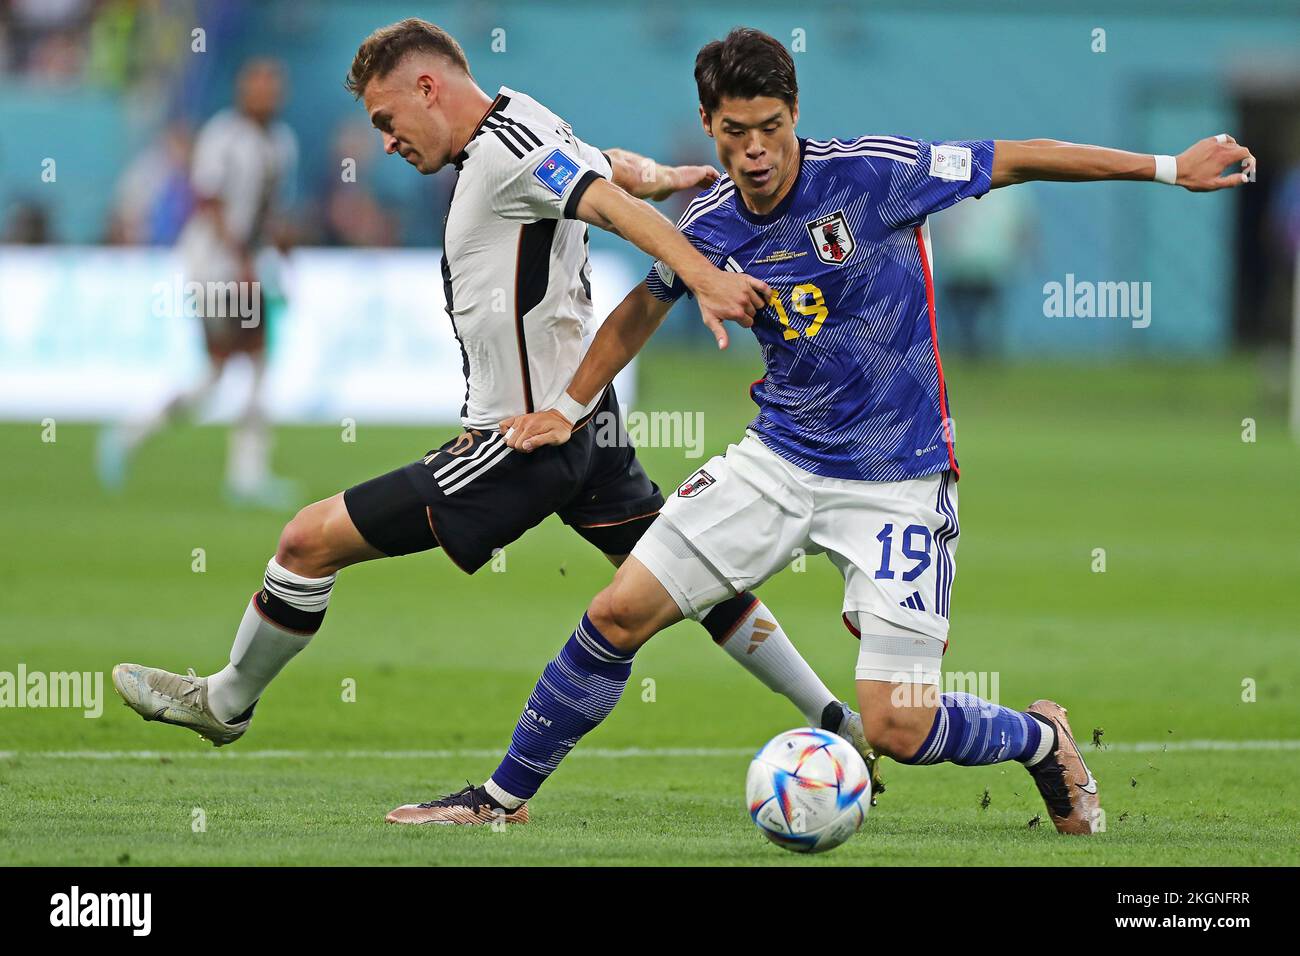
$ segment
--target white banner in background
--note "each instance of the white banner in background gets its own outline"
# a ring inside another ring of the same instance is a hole
[[[181,277],[180,263],[170,250],[0,246],[0,419],[108,420],[147,410],[202,377],[206,361],[198,319],[174,315],[158,316],[159,289],[166,288],[168,300]],[[338,424],[345,416],[366,423],[456,423],[464,397],[461,353],[444,310],[439,250],[302,249],[292,252],[283,271],[288,309],[270,312],[271,363],[265,387],[269,414],[279,422]],[[593,295],[598,323],[639,280],[618,255],[592,253]],[[201,421],[226,421],[240,406],[250,381],[247,362],[233,361]],[[634,370],[630,365],[616,382],[622,402],[633,402]]]

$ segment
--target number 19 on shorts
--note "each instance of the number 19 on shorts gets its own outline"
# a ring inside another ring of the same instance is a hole
[[[886,523],[875,538],[881,545],[880,565],[873,575],[877,579],[895,580],[896,573],[892,563],[897,538],[898,552],[901,556],[900,566],[907,561],[913,562],[909,568],[901,571],[901,581],[912,582],[926,571],[931,564],[932,538],[931,532],[926,526],[918,524],[909,525],[896,536],[894,523]]]

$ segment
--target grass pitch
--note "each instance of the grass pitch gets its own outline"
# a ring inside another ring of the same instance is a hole
[[[37,423],[0,426],[0,517],[5,587],[0,603],[0,670],[104,672],[104,716],[54,709],[0,709],[0,864],[176,865],[275,864],[1202,864],[1300,864],[1300,823],[1288,794],[1300,777],[1300,585],[1300,455],[1250,365],[980,368],[948,363],[960,455],[962,527],[947,670],[996,673],[1001,702],[1020,707],[1043,695],[1065,702],[1100,783],[1108,831],[1092,841],[1056,836],[1026,773],[1015,763],[983,768],[885,766],[888,789],[857,838],[826,856],[800,857],[769,845],[750,824],[742,802],[747,756],[773,734],[802,722],[787,704],[755,683],[690,622],[660,635],[638,655],[629,689],[610,720],[585,740],[533,803],[534,823],[505,830],[390,827],[382,819],[392,806],[453,790],[490,772],[536,677],[612,570],[590,547],[552,518],[507,550],[505,571],[466,577],[437,552],[348,569],[341,575],[324,629],[267,693],[248,736],[220,752],[181,729],[145,723],[118,703],[106,673],[122,659],[208,674],[223,664],[235,626],[289,515],[230,510],[219,502],[225,433],[195,426],[166,433],[142,452],[125,495],[106,497],[91,477],[92,427],[59,424],[56,443],[43,443]],[[355,445],[328,427],[279,431],[277,468],[302,482],[305,503],[407,461],[444,440],[454,429],[385,429],[360,424]],[[753,364],[714,356],[659,352],[642,364],[642,408],[704,412],[706,455],[737,439],[753,410],[743,391]],[[840,580],[827,561],[812,558],[805,573],[784,572],[761,595],[832,688],[851,699],[856,644],[839,623]],[[676,449],[643,449],[649,473],[669,489],[700,464]],[[1242,419],[1256,420],[1257,441],[1242,441]],[[1093,750],[1086,739],[1096,727],[1110,749]],[[192,570],[199,547],[207,569]]]

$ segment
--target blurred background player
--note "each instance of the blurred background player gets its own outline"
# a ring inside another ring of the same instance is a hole
[[[264,283],[272,279],[274,252],[264,247],[272,243],[284,250],[289,231],[276,220],[285,184],[292,181],[298,153],[294,132],[277,118],[282,105],[284,88],[281,66],[272,59],[248,61],[237,77],[236,107],[216,113],[201,129],[194,145],[191,184],[194,208],[177,242],[184,275],[187,311],[191,301],[202,325],[208,364],[201,380],[144,415],[110,426],[101,435],[97,450],[97,469],[102,484],[116,490],[124,484],[131,457],[148,438],[183,416],[196,413],[213,394],[232,358],[243,355],[251,366],[251,380],[241,408],[230,430],[225,481],[227,498],[236,504],[284,508],[293,503],[293,483],[273,475],[270,468],[271,441],[262,392],[266,378],[267,298]],[[201,287],[202,293],[191,297],[190,290]]]

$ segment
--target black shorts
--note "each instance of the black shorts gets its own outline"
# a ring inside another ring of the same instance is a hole
[[[454,563],[469,574],[476,571],[502,549],[553,513],[606,554],[628,554],[658,513],[664,502],[658,486],[648,478],[623,430],[612,386],[596,410],[576,428],[569,442],[528,453],[509,449],[499,430],[471,429],[411,464],[347,489],[343,498],[352,521],[368,543],[391,557],[442,547]]]

